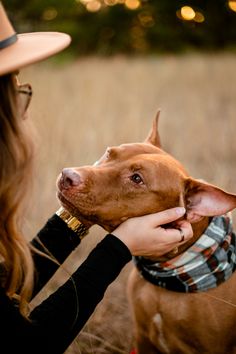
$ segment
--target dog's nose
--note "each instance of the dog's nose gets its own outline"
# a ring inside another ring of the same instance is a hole
[[[78,186],[80,183],[80,177],[79,173],[74,170],[75,169],[70,168],[67,168],[63,169],[61,177],[61,182],[64,188],[67,189],[73,186]]]

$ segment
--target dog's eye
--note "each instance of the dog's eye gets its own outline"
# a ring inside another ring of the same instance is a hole
[[[132,175],[131,178],[132,181],[137,184],[143,184],[143,181],[140,175],[136,173]]]

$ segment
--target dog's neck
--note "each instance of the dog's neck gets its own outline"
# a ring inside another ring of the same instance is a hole
[[[143,257],[134,257],[134,261],[141,275],[147,280],[154,284],[170,290],[185,292],[189,292],[204,291],[215,287],[230,277],[236,268],[235,253],[236,255],[236,236],[233,230],[232,215],[229,213],[219,216],[213,217],[209,225],[189,248],[180,254],[168,259],[154,261]]]

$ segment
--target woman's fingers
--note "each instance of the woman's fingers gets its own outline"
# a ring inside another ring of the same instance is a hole
[[[177,224],[180,230],[182,230],[184,237],[185,238],[180,241],[181,243],[182,244],[188,241],[193,237],[193,232],[191,224],[188,221],[184,220],[179,220],[181,221],[177,221]]]
[[[169,209],[163,211],[151,214],[144,216],[145,219],[150,218],[150,222],[156,227],[162,225],[167,224],[171,222],[175,221],[184,215],[186,211],[184,207],[177,207]]]
[[[148,256],[157,257],[165,254],[175,247],[188,241],[192,237],[193,233],[190,222],[178,220],[186,213],[185,208],[177,207],[160,212],[139,217],[132,218],[125,221],[116,228],[112,233],[123,242],[124,242],[134,256]],[[163,225],[170,223],[174,221],[177,226],[176,228],[166,228]]]
[[[166,231],[166,242],[167,240],[171,243],[174,243],[179,242],[177,243],[183,244],[191,239],[193,235],[193,231],[190,223],[184,220],[180,220],[182,221],[179,221],[176,228],[165,229]]]

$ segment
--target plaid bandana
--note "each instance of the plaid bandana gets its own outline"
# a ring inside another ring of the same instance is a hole
[[[202,236],[187,250],[183,253],[172,259],[164,262],[154,262],[142,257],[134,257],[134,261],[142,276],[147,280],[156,285],[170,290],[184,292],[194,292],[205,291],[211,288],[214,288],[229,278],[236,268],[236,236],[232,229],[232,218],[230,213],[225,215],[214,217]]]

